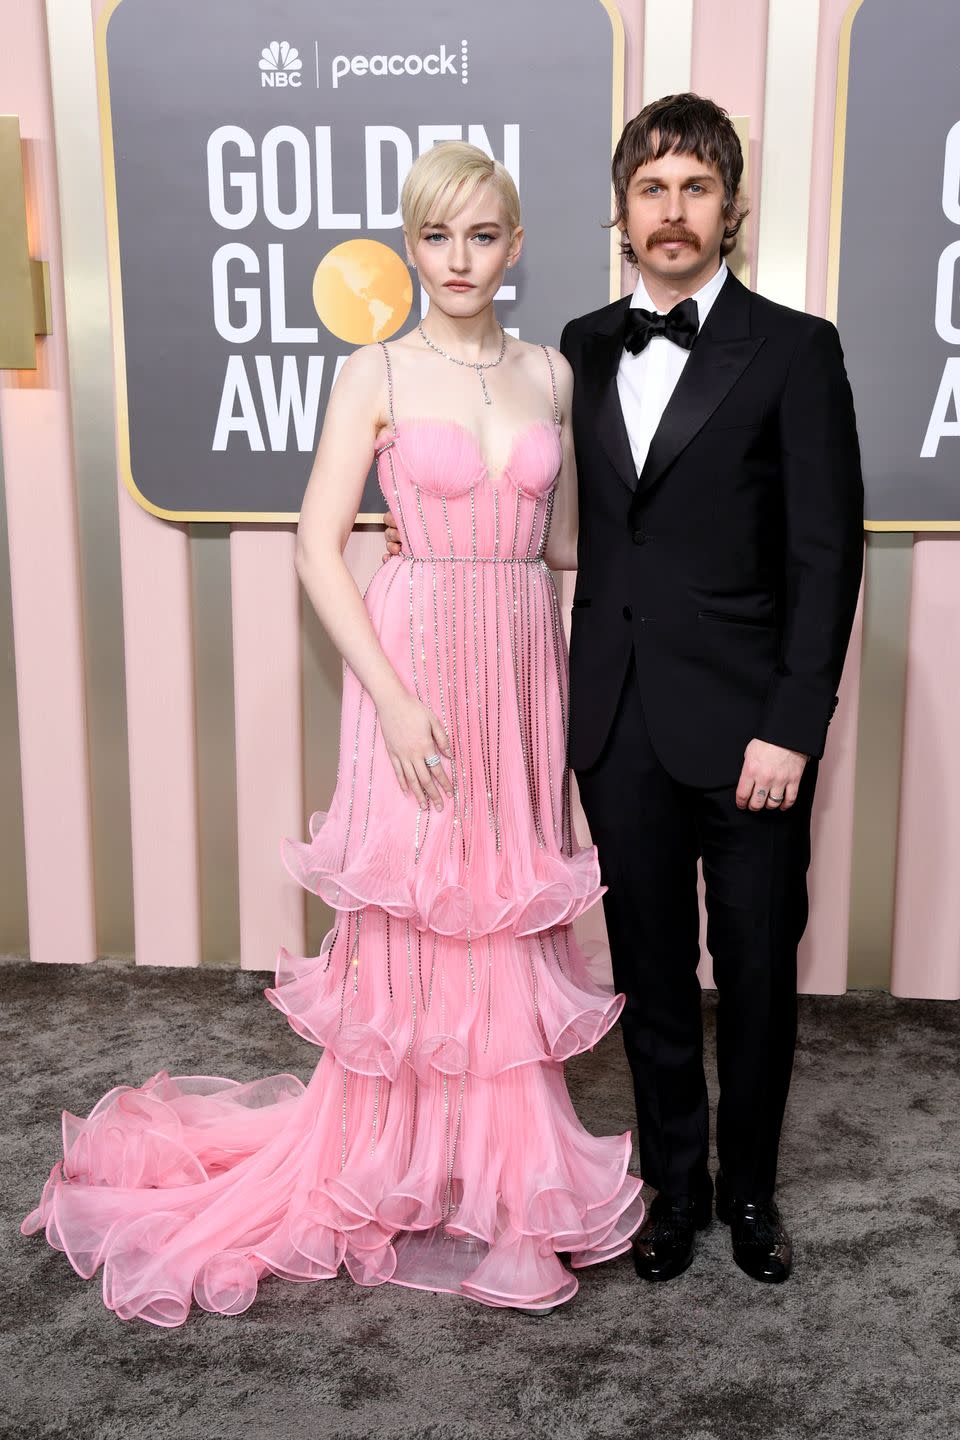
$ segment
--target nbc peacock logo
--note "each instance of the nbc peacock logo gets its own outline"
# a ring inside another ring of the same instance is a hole
[[[284,88],[299,88],[302,80],[302,62],[297,49],[284,40],[272,42],[262,50],[259,65],[261,76],[261,87]]]

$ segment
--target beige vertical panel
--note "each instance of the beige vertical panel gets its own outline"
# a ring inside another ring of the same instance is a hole
[[[863,649],[860,685],[860,723],[857,754],[850,917],[849,984],[853,987],[889,987],[890,977],[903,733],[913,549],[912,534],[870,534],[867,540],[864,598]]]
[[[229,525],[192,525],[190,529],[193,611],[193,639],[196,703],[202,964],[239,964],[240,949],[235,724]]]
[[[689,91],[691,75],[693,30],[693,0],[646,0],[644,12],[643,75],[643,105],[664,95]]]
[[[126,703],[124,683],[123,630],[113,408],[112,368],[101,164],[92,25],[89,7],[72,0],[45,0],[57,149],[68,355],[71,386],[79,534],[98,947],[101,952],[131,954],[134,948]]]
[[[26,954],[28,946],[26,879],[17,702],[6,507],[4,495],[2,435],[0,438],[0,817],[0,952]]]
[[[756,289],[766,297],[798,309],[805,307],[813,130],[820,0],[769,0],[762,164],[762,199],[758,239]]]
[[[294,565],[295,537],[291,528],[234,528],[230,538],[235,702],[241,963],[244,969],[272,970],[280,945],[302,955],[305,946],[303,892],[281,864],[280,847],[283,837],[303,837],[303,730],[299,584]]]

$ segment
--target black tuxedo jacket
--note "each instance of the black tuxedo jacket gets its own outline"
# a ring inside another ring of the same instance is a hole
[[[570,764],[578,771],[590,767],[599,756],[612,724],[632,651],[651,740],[663,766],[680,782],[706,788],[736,783],[747,743],[755,737],[814,756],[822,755],[856,606],[863,559],[863,493],[853,405],[837,331],[831,323],[753,295],[729,273],[702,328],[656,432],[641,474],[636,474],[616,385],[629,297],[567,324],[560,344],[575,373],[573,422],[579,482],[580,539],[571,636]]]

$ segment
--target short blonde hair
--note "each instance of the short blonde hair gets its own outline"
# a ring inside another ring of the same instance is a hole
[[[416,245],[423,227],[430,223],[442,223],[458,214],[470,200],[481,185],[490,184],[503,206],[507,226],[512,233],[520,226],[520,201],[513,179],[501,163],[492,159],[480,148],[462,141],[453,140],[437,143],[414,162],[403,185],[400,199],[403,227],[410,245]]]

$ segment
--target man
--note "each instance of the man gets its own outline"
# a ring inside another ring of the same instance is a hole
[[[725,111],[707,99],[680,94],[650,104],[626,126],[612,162],[617,218],[624,252],[639,272],[635,293],[565,326],[560,346],[575,372],[573,420],[579,487],[578,573],[572,611],[569,755],[608,889],[604,903],[616,988],[627,995],[621,1023],[636,1096],[642,1175],[658,1192],[633,1246],[637,1273],[650,1281],[669,1281],[692,1263],[695,1233],[710,1223],[713,1205],[702,1037],[697,862],[702,859],[718,1007],[717,1214],[730,1225],[734,1259],[749,1276],[772,1283],[789,1277],[793,1247],[774,1200],[778,1147],[796,1040],[796,951],[806,923],[811,807],[856,604],[862,565],[862,483],[852,400],[836,330],[828,322],[769,302],[745,289],[723,265],[742,221],[740,144]]]
[[[829,322],[768,302],[744,288],[723,264],[741,223],[741,147],[726,112],[700,96],[678,94],[648,105],[624,130],[613,161],[617,224],[639,277],[634,295],[567,324],[560,345],[575,371],[574,428],[579,481],[580,530],[571,640],[570,759],[609,890],[604,901],[616,986],[628,996],[621,1023],[636,1094],[642,1175],[659,1191],[634,1245],[635,1268],[647,1280],[668,1280],[688,1268],[696,1230],[710,1224],[713,1186],[708,1170],[708,1106],[702,1059],[697,861],[702,859],[718,1007],[717,1215],[731,1225],[734,1258],[758,1281],[786,1280],[793,1249],[774,1200],[778,1145],[796,1041],[796,952],[807,918],[806,878],[814,787],[856,606],[862,563],[862,482],[852,400],[836,330]]]

